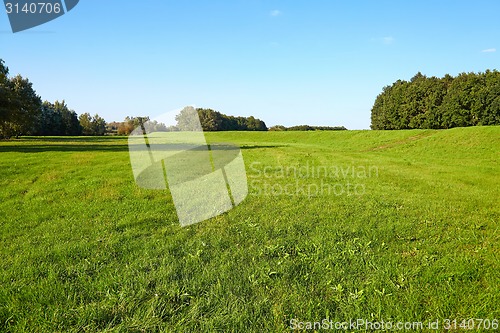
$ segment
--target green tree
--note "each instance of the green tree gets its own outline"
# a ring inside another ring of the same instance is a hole
[[[195,108],[191,107],[186,107],[174,118],[177,122],[177,128],[182,131],[199,131],[201,130],[200,126],[200,122],[198,116],[198,112]]]
[[[217,111],[210,109],[205,109],[201,108],[195,109],[191,107],[187,107],[180,112],[176,117],[177,124],[176,128],[183,131],[200,130],[199,125],[201,124],[202,129],[205,131],[243,131],[248,130],[263,131],[267,131],[267,126],[263,121],[252,116],[247,118],[243,117],[237,117],[225,115]]]
[[[0,119],[0,136],[8,138],[15,135],[16,137],[27,133],[33,133],[35,130],[35,123],[39,116],[41,111],[41,100],[33,88],[32,84],[29,80],[17,75],[9,80],[10,82],[4,86],[2,90],[6,89],[7,91],[2,99],[3,106],[2,119]]]
[[[269,131],[285,131],[288,129],[285,126],[281,125],[276,125],[271,127],[270,126]]]
[[[384,87],[382,93],[377,96],[375,103],[373,107],[371,116],[372,120],[371,128],[375,130],[388,129],[400,129],[404,127],[403,121],[401,115],[401,109],[405,107],[404,103],[404,92],[409,84],[407,81],[398,80],[393,85]]]
[[[37,125],[34,134],[38,135],[67,136],[82,135],[82,128],[78,119],[78,117],[75,111],[69,109],[64,100],[61,102],[57,101],[53,103],[46,101],[42,103],[40,114],[37,121]]]
[[[441,106],[442,119],[441,126],[443,128],[461,127],[478,125],[479,119],[479,114],[484,106],[480,97],[481,94],[482,78],[474,73],[462,73],[455,78],[450,86]]]
[[[418,72],[409,82],[398,80],[390,86],[384,87],[382,93],[378,95],[372,108],[371,117],[371,129],[446,128],[481,125],[500,125],[500,74],[497,70],[483,73],[462,73],[456,77],[447,74],[442,78],[428,77]]]
[[[93,126],[93,121],[92,116],[88,113],[84,113],[79,116],[79,122],[82,129],[82,134],[88,136],[95,135],[94,129]]]
[[[82,129],[78,120],[78,117],[75,111],[69,109],[67,105],[64,100],[62,102],[56,101],[54,102],[53,107],[56,113],[59,113],[61,116],[62,122],[61,135],[70,136],[82,135]]]
[[[201,125],[203,130],[206,131],[218,131],[222,129],[223,123],[223,115],[220,113],[211,109],[206,109],[198,108],[197,110]]]
[[[69,109],[64,100],[62,102],[56,101],[54,104],[47,102],[42,103],[41,99],[36,93],[30,81],[20,75],[9,78],[9,70],[5,65],[3,60],[0,59],[0,138],[7,138],[26,134],[39,135],[81,135],[82,131],[76,112]],[[96,115],[94,127],[98,133],[103,133],[103,119]]]
[[[0,124],[6,121],[9,111],[11,107],[11,103],[12,93],[10,81],[8,77],[9,71],[8,67],[4,66],[4,61],[0,58]]]
[[[479,118],[479,125],[496,125],[500,124],[500,72],[496,71],[486,71],[484,75],[485,75],[485,88],[482,93],[482,97],[486,106],[480,113]]]
[[[105,135],[106,131],[106,126],[107,124],[105,120],[97,114],[95,114],[92,120],[92,127],[94,131],[94,134],[92,135],[100,136]]]
[[[82,131],[82,135],[95,136],[103,136],[106,132],[106,123],[104,119],[97,114],[92,116],[88,113],[84,113],[79,116],[79,121]]]
[[[130,135],[134,130],[138,128],[146,130],[148,132],[154,132],[164,128],[166,128],[166,126],[155,121],[150,121],[150,117],[131,117],[127,116],[124,121],[118,124],[117,129],[117,135]]]
[[[51,135],[52,136],[63,135],[63,124],[61,114],[56,112],[53,104],[47,101],[43,101],[41,109],[41,113],[38,122],[38,126],[35,134],[38,135],[47,136]]]
[[[251,116],[247,118],[246,119],[246,124],[247,130],[254,131],[267,131],[267,127],[263,121],[252,116]]]

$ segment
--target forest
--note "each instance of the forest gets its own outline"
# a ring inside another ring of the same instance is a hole
[[[276,125],[269,128],[269,131],[330,131],[347,130],[347,128],[343,126],[319,126],[303,125],[299,125],[288,127],[286,127],[282,125]]]
[[[266,125],[263,121],[252,116],[248,117],[244,117],[238,116],[238,117],[226,115],[212,109],[196,108],[203,130],[206,131],[267,131],[268,129]]]
[[[391,85],[384,87],[382,92],[377,96],[371,111],[371,130],[425,129],[444,129],[458,127],[500,125],[500,72],[488,70],[482,73],[462,73],[455,77],[448,74],[441,78],[426,76],[419,72],[410,81],[398,80]],[[142,122],[149,121],[149,117],[126,117],[124,121],[108,123],[97,114],[84,113],[78,116],[76,112],[70,109],[64,100],[52,103],[41,99],[36,93],[30,81],[20,75],[10,77],[8,68],[0,58],[0,140],[23,135],[48,136],[104,135],[108,134],[128,135]],[[345,130],[344,126],[314,126],[304,125],[288,127],[278,125],[268,128],[263,121],[254,117],[229,116],[208,108],[197,108],[197,112],[204,131],[302,131],[325,130]],[[157,130],[163,130],[164,124],[156,123]]]
[[[455,77],[448,74],[441,78],[434,77],[428,77],[419,72],[410,81],[398,80],[391,85],[384,87],[382,93],[378,95],[371,111],[371,128],[375,130],[422,129],[444,129],[456,127],[495,125],[500,125],[500,72],[487,70],[483,73],[462,73]]]
[[[65,136],[88,135],[104,135],[106,132],[106,123],[104,119],[98,115],[91,116],[89,113],[84,113],[78,116],[76,112],[70,109],[64,100],[52,103],[47,101],[42,102],[41,98],[34,89],[32,84],[28,79],[18,75],[11,77],[9,75],[9,69],[0,58],[0,139],[6,139],[23,135],[44,136]]]
[[[107,123],[104,119],[97,114],[93,115],[86,113],[78,115],[74,110],[70,109],[64,100],[53,102],[43,101],[33,88],[33,84],[28,79],[18,75],[10,77],[8,68],[0,58],[0,140],[24,135],[39,136],[74,136],[85,135],[89,136],[110,135],[129,135],[138,126],[142,123],[148,122],[156,131],[167,130],[166,125],[152,120],[148,117],[134,116],[127,116],[124,121]],[[204,131],[268,131],[267,126],[263,121],[252,116],[248,117],[241,117],[229,116],[211,109],[197,108],[197,112]]]

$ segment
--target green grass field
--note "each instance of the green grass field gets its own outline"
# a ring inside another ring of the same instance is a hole
[[[24,138],[0,143],[0,332],[290,332],[291,321],[356,320],[419,322],[449,319],[500,319],[500,127],[477,127],[446,130],[212,133],[206,135],[209,142],[233,142],[243,149],[250,194],[239,206],[221,216],[181,229],[169,191],[144,190],[135,185],[131,170],[126,137]]]

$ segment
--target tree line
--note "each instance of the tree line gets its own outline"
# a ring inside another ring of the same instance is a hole
[[[343,130],[347,130],[348,129],[343,126],[333,126],[335,127],[327,126],[319,126],[301,125],[286,127],[282,125],[276,125],[269,128],[269,131],[332,131]]]
[[[8,68],[0,58],[0,138],[18,137],[22,135],[51,136],[106,135],[104,134],[128,135],[136,128],[142,124],[147,124],[150,131],[182,130],[183,119],[178,120],[177,126],[167,127],[163,124],[145,117],[126,117],[123,122],[112,122],[108,124],[104,119],[97,114],[93,116],[86,112],[78,116],[76,112],[70,109],[64,100],[52,103],[47,101],[42,102],[41,97],[37,95],[31,82],[20,75],[10,77]],[[229,116],[210,109],[198,108],[196,111],[204,131],[267,131],[266,125],[262,120],[252,117],[239,117]]]
[[[70,136],[83,135],[104,135],[106,131],[106,121],[98,115],[91,116],[88,112],[78,116],[74,110],[69,109],[65,101],[56,101],[53,103],[46,101],[42,102],[41,97],[37,95],[30,81],[20,75],[9,77],[9,70],[2,59],[0,59],[0,139],[3,138],[17,137],[23,135],[36,135],[49,136],[66,135]]]
[[[142,125],[146,124],[148,132],[163,132],[169,130],[166,125],[155,120],[152,120],[148,117],[133,117],[127,116],[123,122],[114,122],[108,123],[107,128],[107,133],[111,135],[129,135],[137,128]]]
[[[234,116],[229,116],[213,110],[212,109],[197,108],[197,110],[201,125],[204,131],[267,131],[268,129],[265,122],[252,116],[248,117]],[[177,119],[178,122],[177,127],[183,123]],[[180,116],[182,117],[182,111]]]
[[[398,80],[391,85],[384,87],[382,93],[378,95],[371,111],[371,128],[377,130],[418,129],[445,129],[450,128],[483,125],[500,125],[500,72],[487,70],[483,73],[462,73],[455,77],[448,74],[441,78],[434,77],[428,77],[419,72],[410,81]]]
[[[251,116],[249,117],[239,117],[229,116],[210,109],[186,107],[176,116],[176,125],[167,126],[163,123],[153,120],[148,117],[126,117],[123,122],[112,122],[108,124],[108,133],[119,135],[130,135],[138,126],[144,126],[147,132],[184,131],[199,130],[199,125],[205,131],[266,131],[268,130],[264,122]]]
[[[209,108],[196,108],[188,107],[182,110],[176,119],[178,124],[168,127],[162,123],[152,120],[147,117],[126,117],[123,122],[114,122],[108,123],[97,114],[82,113],[79,117],[74,110],[70,109],[64,100],[55,102],[43,101],[33,88],[32,82],[20,75],[9,77],[9,70],[2,59],[0,59],[0,139],[18,137],[22,135],[45,136],[73,136],[86,135],[90,136],[103,135],[129,135],[136,127],[147,124],[148,131],[179,131],[188,130],[195,125],[199,127],[200,122],[203,131],[268,131],[265,122],[252,116],[246,117],[226,115]],[[276,125],[269,130],[279,131],[345,130],[345,127],[312,126],[306,125],[287,127]],[[190,123],[197,112],[199,123],[197,119],[195,124]]]

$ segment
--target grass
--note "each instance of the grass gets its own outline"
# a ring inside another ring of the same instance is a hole
[[[478,318],[500,319],[500,287],[500,127],[478,127],[447,130],[227,133],[207,133],[209,142],[231,142],[241,145],[251,191],[245,201],[227,213],[184,229],[179,226],[169,191],[144,190],[135,186],[125,137],[92,138],[29,138],[0,142],[0,331],[7,332],[232,332],[290,332],[291,320],[319,321],[325,318],[340,322],[360,318],[375,321],[423,321]],[[330,170],[331,174],[307,174],[304,168],[315,171]],[[350,184],[359,190],[349,195],[344,192]],[[378,173],[361,173],[371,167]],[[354,174],[341,174],[354,167]]]

